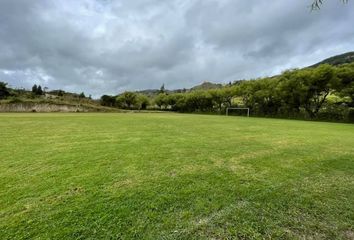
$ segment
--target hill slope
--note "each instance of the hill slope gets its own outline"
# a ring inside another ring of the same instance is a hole
[[[336,66],[339,65],[343,64],[350,63],[354,62],[354,52],[348,52],[343,54],[342,54],[331,57],[324,60],[311,66],[312,67],[316,67],[322,64],[328,64]]]
[[[224,85],[220,84],[214,83],[206,81],[205,80],[202,84],[195,86],[191,88],[192,92],[194,90],[207,90],[220,88]]]
[[[0,112],[108,112],[117,111],[117,109],[108,107],[102,106],[98,100],[91,99],[91,97],[86,97],[79,94],[67,92],[60,90],[56,90],[45,93],[38,95],[34,94],[30,91],[25,90],[21,89],[14,89],[8,88],[9,96],[3,99],[0,98]]]

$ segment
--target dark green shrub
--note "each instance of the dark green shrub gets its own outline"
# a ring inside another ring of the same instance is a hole
[[[348,121],[350,122],[354,122],[354,108],[349,108],[348,113]]]

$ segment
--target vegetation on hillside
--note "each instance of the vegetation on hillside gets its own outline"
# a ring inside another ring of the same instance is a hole
[[[349,52],[347,53],[331,57],[324,60],[312,66],[312,67],[316,67],[323,64],[328,64],[333,65],[335,66],[349,63],[353,63],[354,61],[354,52]]]
[[[47,88],[43,88],[39,85],[33,85],[30,91],[25,89],[19,89],[9,88],[6,83],[0,81],[0,104],[29,104],[31,107],[34,104],[43,104],[62,105],[75,106],[79,109],[85,109],[88,111],[116,111],[116,109],[105,107],[101,105],[99,100],[95,100],[91,98],[91,96],[86,97],[83,92],[79,94],[74,93],[66,92],[62,90],[54,90],[48,91]]]
[[[114,106],[119,108],[132,109],[143,109],[147,108],[183,112],[206,112],[225,113],[226,107],[245,107],[250,108],[252,116],[283,117],[288,118],[315,119],[341,121],[354,121],[354,63],[349,64],[343,64],[336,66],[325,64],[310,68],[289,70],[277,76],[247,81],[238,81],[220,88],[190,91],[176,93],[162,92],[157,95],[148,98],[146,95],[134,92],[126,92],[117,96],[102,96],[101,103],[106,106]],[[143,106],[141,101],[145,102]]]

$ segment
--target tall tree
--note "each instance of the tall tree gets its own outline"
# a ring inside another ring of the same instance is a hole
[[[10,95],[10,94],[7,88],[7,83],[3,82],[0,82],[0,99],[6,98],[6,97]]]
[[[124,108],[133,109],[133,108],[138,102],[138,97],[137,93],[133,92],[129,92],[127,91],[117,97],[117,102],[120,106]]]
[[[112,96],[107,95],[103,95],[100,100],[101,105],[105,106],[114,107],[116,104],[116,98]]]
[[[38,95],[42,95],[43,93],[43,91],[41,85],[38,85],[37,91],[36,94]]]
[[[347,98],[350,107],[354,107],[354,63],[346,65],[337,68],[337,75],[340,80],[340,84],[338,88],[337,87],[337,91],[341,97]]]
[[[161,85],[159,93],[165,93],[165,86],[163,83],[162,86]]]
[[[32,92],[33,94],[37,94],[38,88],[36,84],[35,83],[32,87]]]
[[[36,95],[42,95],[43,93],[42,87],[39,85],[37,86],[35,83],[32,88],[32,93]]]
[[[149,99],[146,95],[140,94],[139,94],[137,98],[138,106],[139,110],[146,110],[150,103]]]
[[[317,114],[326,100],[329,94],[338,86],[339,82],[332,67],[328,65],[321,65],[321,66],[312,71],[311,75],[304,81],[307,86],[307,92],[304,99],[304,105],[305,109],[309,114],[311,118],[316,118]]]
[[[157,106],[161,109],[163,108],[161,107],[167,108],[168,104],[168,102],[167,95],[163,93],[160,93],[155,99],[154,101]]]

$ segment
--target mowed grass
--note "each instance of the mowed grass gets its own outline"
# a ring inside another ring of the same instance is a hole
[[[344,124],[236,117],[172,114],[40,114],[0,114],[0,239],[270,239],[354,239],[354,125]]]

